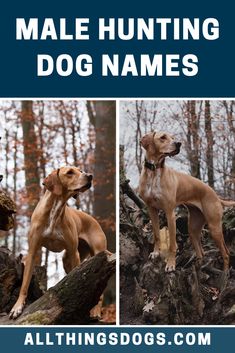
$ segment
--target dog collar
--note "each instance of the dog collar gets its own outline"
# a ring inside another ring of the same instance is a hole
[[[162,168],[163,164],[162,166],[162,163],[158,164],[149,162],[145,157],[144,166],[152,171],[155,171],[157,169]]]
[[[149,169],[153,171],[155,171],[157,168],[156,164],[152,163],[148,161],[146,160],[148,159],[145,159],[144,166],[148,169]]]

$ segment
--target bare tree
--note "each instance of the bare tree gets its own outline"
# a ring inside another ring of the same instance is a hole
[[[33,111],[33,101],[22,101],[22,110],[20,115],[23,133],[24,162],[25,177],[25,181],[27,196],[27,200],[28,216],[32,216],[31,215],[39,200],[40,190],[40,177],[38,167],[38,158],[37,137],[35,131],[35,117]],[[37,264],[41,264],[41,251],[38,251],[37,255],[35,260]]]
[[[187,149],[189,161],[190,161],[191,171],[192,176],[196,177],[200,179],[201,179],[200,162],[200,138],[199,134],[200,124],[200,114],[196,114],[196,101],[186,101],[186,107],[187,129]]]
[[[214,145],[213,139],[212,122],[210,105],[210,101],[206,100],[205,101],[205,130],[207,143],[206,156],[207,169],[208,183],[213,189],[214,185],[214,171],[213,152],[213,143]]]

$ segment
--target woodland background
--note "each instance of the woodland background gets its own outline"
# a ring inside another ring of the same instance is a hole
[[[183,143],[180,154],[172,159],[168,159],[167,163],[177,169],[182,170],[206,182],[220,194],[224,197],[235,199],[235,186],[234,182],[235,172],[235,100],[194,100],[188,101],[184,100],[176,101],[140,101],[126,101],[121,103],[120,112],[120,141],[124,148],[124,156],[127,175],[131,180],[132,186],[136,187],[138,184],[138,179],[144,158],[144,152],[139,143],[141,137],[146,133],[150,131],[157,130],[166,131],[176,136],[177,139]]]
[[[54,101],[50,100],[24,101],[0,101],[0,132],[1,140],[0,163],[0,171],[4,178],[1,184],[3,189],[10,195],[17,205],[17,210],[14,229],[8,233],[1,231],[0,245],[5,245],[16,255],[27,252],[27,235],[31,215],[43,191],[42,181],[51,171],[65,165],[74,165],[94,175],[93,187],[82,195],[78,201],[70,200],[71,205],[91,214],[99,221],[107,237],[109,250],[115,253],[115,166],[116,106],[114,101],[82,101],[72,100],[68,101],[58,100]],[[49,286],[53,285],[64,276],[63,267],[61,261],[62,255],[48,252],[44,249],[42,253],[42,265],[46,265]],[[113,302],[115,298],[115,284],[114,279],[110,286],[109,301]]]

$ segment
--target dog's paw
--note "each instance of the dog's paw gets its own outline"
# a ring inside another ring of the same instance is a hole
[[[102,316],[101,309],[101,305],[98,304],[90,310],[90,318],[93,320],[100,320]]]
[[[165,272],[170,273],[170,272],[174,272],[175,270],[175,266],[172,265],[168,266],[170,265],[166,265],[165,270]]]
[[[9,318],[11,319],[15,319],[20,316],[23,311],[24,305],[25,304],[18,304],[16,303],[13,307],[9,314]]]
[[[175,260],[171,259],[168,259],[165,269],[165,272],[169,272],[167,273],[175,271],[175,265],[176,267],[175,262]]]
[[[160,257],[160,252],[156,251],[154,251],[150,253],[149,258],[151,260],[158,259],[156,258]]]

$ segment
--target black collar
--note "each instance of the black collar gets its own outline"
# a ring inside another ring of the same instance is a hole
[[[158,164],[149,162],[145,157],[144,166],[152,171],[155,171],[157,169],[163,168],[164,164],[164,159],[159,163]]]

